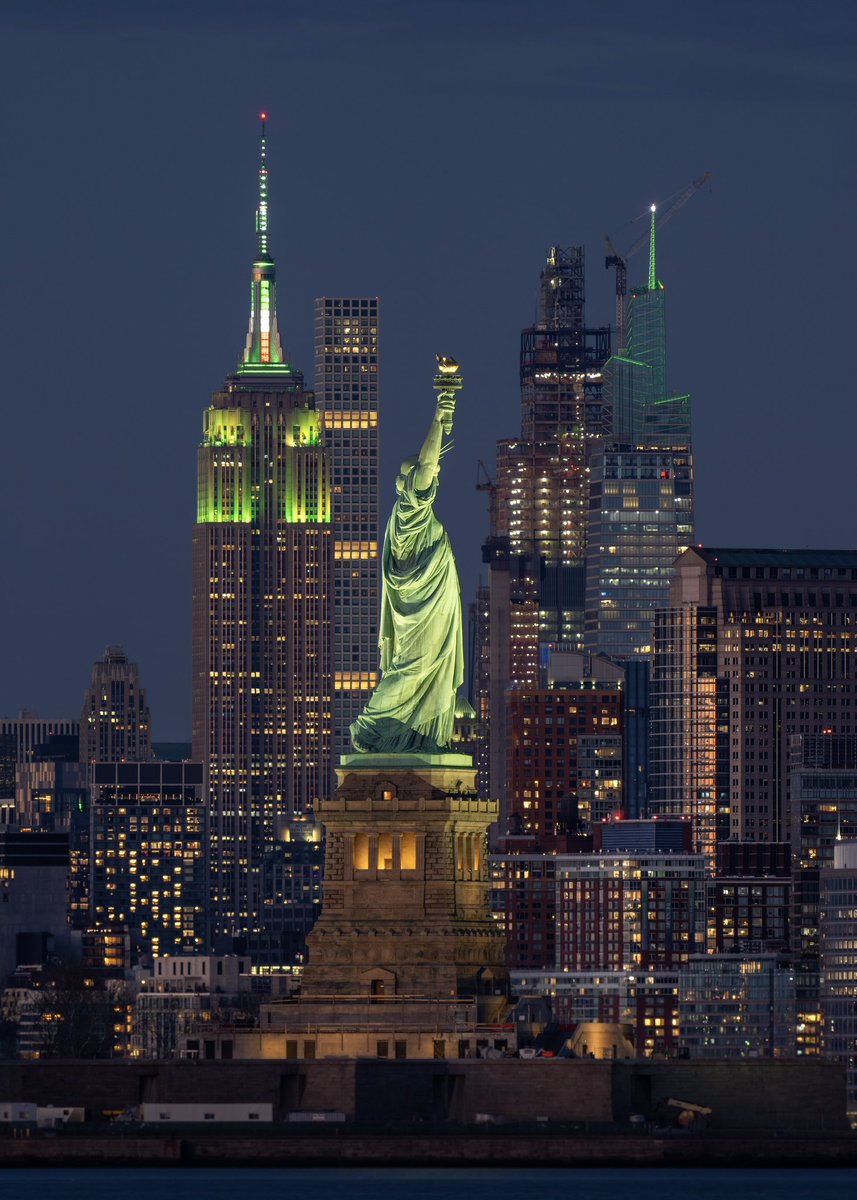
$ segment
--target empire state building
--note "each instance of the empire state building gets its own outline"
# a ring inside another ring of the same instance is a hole
[[[204,412],[202,441],[198,454],[198,503],[193,545],[193,754],[208,766],[212,930],[217,934],[243,936],[251,950],[264,926],[264,862],[290,838],[296,821],[309,814],[331,778],[332,678],[330,600],[332,593],[331,501],[328,460],[319,412],[300,372],[285,360],[278,329],[276,268],[268,246],[268,176],[263,115],[256,228],[257,250],[252,264],[250,322],[242,360]]]

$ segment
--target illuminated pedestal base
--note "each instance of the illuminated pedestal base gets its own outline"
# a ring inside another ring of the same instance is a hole
[[[452,769],[464,769],[474,773],[472,758],[468,755],[457,753],[423,754],[392,754],[354,753],[342,756],[337,775],[340,784],[347,773],[357,770],[363,773],[414,770],[418,773],[427,768]]]
[[[318,805],[317,814],[327,830],[323,912],[308,939],[309,960],[303,976],[302,996],[405,997],[432,999],[478,998],[479,1018],[485,1020],[505,1005],[504,937],[490,915],[487,828],[497,818],[498,803],[477,798],[473,763],[466,755],[412,756],[352,755],[342,760],[335,797]]]

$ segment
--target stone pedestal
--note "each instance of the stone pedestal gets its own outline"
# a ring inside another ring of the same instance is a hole
[[[327,830],[323,912],[308,939],[309,960],[304,972],[302,995],[450,998],[477,996],[483,1020],[503,1004],[507,975],[504,963],[504,938],[490,914],[487,830],[498,814],[498,803],[476,797],[474,768],[468,755],[353,755],[343,758],[333,799],[319,803],[316,812]]]

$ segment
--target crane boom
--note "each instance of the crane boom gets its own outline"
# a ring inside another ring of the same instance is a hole
[[[491,535],[495,535],[497,530],[498,504],[498,490],[496,480],[492,478],[483,461],[479,460],[477,467],[476,490],[488,492],[489,506],[489,527]]]

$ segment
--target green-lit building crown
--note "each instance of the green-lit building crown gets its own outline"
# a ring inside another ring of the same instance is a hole
[[[647,285],[633,288],[628,314],[627,349],[610,359],[605,372],[605,389],[612,414],[614,439],[618,444],[688,445],[690,438],[690,397],[670,395],[667,382],[666,327],[666,295],[663,283],[658,279],[656,263],[656,212],[654,204],[651,210],[649,258]]]

